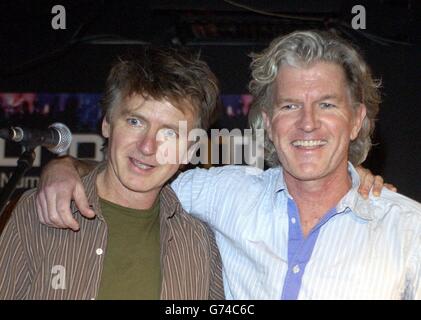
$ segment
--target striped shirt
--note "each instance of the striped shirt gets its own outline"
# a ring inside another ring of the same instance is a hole
[[[0,299],[95,299],[98,293],[104,258],[107,247],[107,226],[101,213],[95,184],[97,173],[104,167],[100,165],[83,179],[89,202],[97,214],[94,219],[87,219],[81,216],[76,207],[72,203],[72,209],[81,228],[78,232],[48,227],[40,223],[36,214],[35,191],[30,191],[23,195],[0,237]],[[167,186],[160,192],[160,220],[161,270],[162,276],[161,299],[223,299],[223,291],[220,258],[215,242],[213,234],[207,226],[193,217],[186,215],[171,188]]]
[[[305,239],[302,235],[299,217],[294,201],[288,192],[281,168],[273,168],[265,171],[243,166],[225,166],[208,170],[196,169],[181,175],[171,184],[185,210],[206,222],[213,228],[222,258],[225,293],[226,299],[421,299],[421,205],[406,197],[384,189],[380,197],[370,197],[365,201],[358,193],[359,177],[350,164],[348,169],[352,179],[352,188],[319,223]]]

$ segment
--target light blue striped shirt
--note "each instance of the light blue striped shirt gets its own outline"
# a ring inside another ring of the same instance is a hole
[[[421,204],[399,194],[384,189],[380,197],[374,197],[364,200],[358,193],[359,178],[353,167],[348,165],[353,187],[337,205],[335,214],[331,214],[321,225],[305,256],[305,270],[296,267],[288,262],[288,250],[293,240],[293,232],[289,230],[294,213],[288,210],[288,199],[294,203],[286,188],[281,168],[275,168],[264,171],[244,166],[228,166],[216,168],[190,170],[179,176],[172,185],[186,211],[207,222],[214,230],[223,261],[225,292],[227,299],[279,299],[283,297],[284,284],[288,284],[291,273],[302,273],[298,279],[290,282],[291,291],[284,298],[292,297],[300,299],[421,299]]]

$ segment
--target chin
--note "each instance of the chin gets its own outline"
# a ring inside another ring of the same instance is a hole
[[[141,185],[137,184],[129,184],[131,185],[126,185],[126,188],[134,192],[140,193],[144,193],[149,192],[157,188],[158,186]]]
[[[323,175],[323,170],[319,170],[321,169],[316,166],[312,165],[305,165],[295,168],[294,168],[290,171],[287,172],[294,177],[299,180],[306,181],[310,181],[315,180],[322,177]]]
[[[148,182],[149,179],[145,179],[141,177],[134,177],[130,176],[132,177],[127,177],[127,179],[122,179],[120,180],[123,186],[129,190],[135,192],[145,192],[154,188]]]
[[[309,175],[302,174],[298,174],[300,175],[296,175],[295,178],[301,181],[314,181],[321,178],[321,175],[313,174],[307,174]]]

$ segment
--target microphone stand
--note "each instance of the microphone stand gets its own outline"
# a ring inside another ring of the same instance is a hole
[[[25,146],[25,150],[20,156],[17,162],[17,166],[13,174],[6,185],[3,189],[3,191],[0,196],[0,218],[4,212],[5,207],[6,207],[9,200],[15,190],[17,185],[20,180],[32,166],[35,158],[34,146]]]

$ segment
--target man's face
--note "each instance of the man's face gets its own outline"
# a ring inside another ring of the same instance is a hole
[[[188,146],[187,134],[194,124],[194,115],[190,112],[184,113],[165,100],[160,101],[145,99],[142,95],[134,94],[125,99],[121,104],[112,111],[110,123],[104,119],[102,129],[104,137],[109,138],[108,145],[108,163],[105,175],[107,182],[111,182],[113,188],[117,187],[124,191],[131,191],[143,193],[157,194],[165,183],[175,174],[179,167],[179,157],[185,159]],[[179,131],[179,121],[187,122],[187,132]],[[166,163],[162,160],[171,160]]]
[[[263,114],[270,139],[274,144],[280,161],[286,175],[301,181],[315,181],[329,176],[346,173],[348,157],[348,148],[351,140],[356,139],[365,115],[365,106],[361,105],[356,110],[352,109],[351,100],[342,68],[336,64],[319,62],[305,68],[298,68],[286,65],[280,68],[275,85],[276,96],[273,114],[271,118],[267,114]]]

